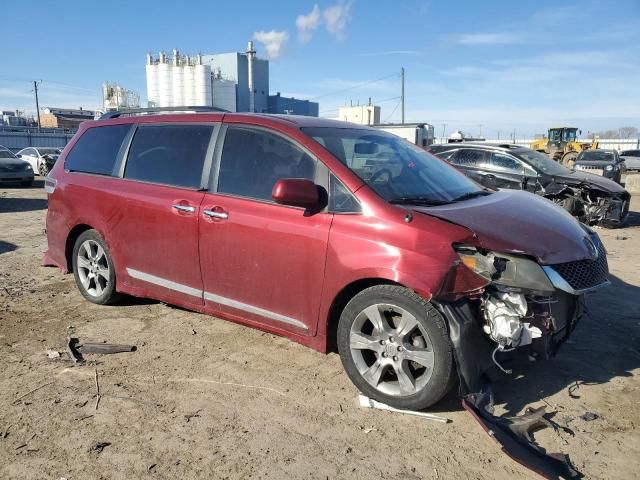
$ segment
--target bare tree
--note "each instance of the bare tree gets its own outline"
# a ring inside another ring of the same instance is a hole
[[[639,133],[638,128],[634,127],[632,127],[626,126],[628,127],[621,127],[619,130],[621,139],[622,138],[637,138]]]

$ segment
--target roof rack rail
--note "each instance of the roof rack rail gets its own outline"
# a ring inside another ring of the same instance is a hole
[[[103,113],[99,120],[103,120],[127,116],[139,115],[170,112],[199,113],[208,112],[216,112],[229,113],[229,111],[221,108],[206,106],[180,106],[178,107],[159,107],[141,108],[122,110]]]

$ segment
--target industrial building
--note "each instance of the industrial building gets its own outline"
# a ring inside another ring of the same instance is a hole
[[[194,56],[182,55],[174,48],[172,56],[168,56],[162,51],[156,59],[148,53],[146,65],[148,107],[193,106],[212,106],[232,111],[267,112],[269,91],[269,61],[257,58],[252,42],[248,42],[247,50],[243,53],[236,52],[206,55],[199,54]]]
[[[269,95],[268,100],[268,112],[276,114],[289,114],[311,116],[317,117],[319,114],[319,104],[316,102],[281,96],[280,91],[274,95]]]
[[[102,85],[103,101],[103,112],[139,108],[139,94],[136,92],[125,88],[117,84],[111,83],[106,83]]]
[[[82,122],[88,120],[93,120],[95,115],[94,111],[81,109],[45,108],[40,115],[40,126],[43,128],[52,128],[77,129]]]
[[[380,118],[381,106],[372,105],[370,101],[368,105],[353,105],[340,107],[338,117],[335,119],[362,125],[372,125],[380,123]]]

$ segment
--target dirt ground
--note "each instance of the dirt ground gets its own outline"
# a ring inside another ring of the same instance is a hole
[[[47,243],[43,228],[47,204],[41,181],[32,188],[0,188],[0,478],[56,479],[167,478],[243,478],[532,479],[539,477],[509,459],[460,405],[455,392],[430,411],[451,419],[447,425],[400,414],[357,407],[357,391],[344,374],[337,354],[324,355],[284,339],[225,321],[149,301],[129,299],[117,306],[99,307],[82,299],[71,276],[39,265]],[[612,286],[588,296],[589,314],[554,361],[520,364],[512,377],[496,385],[499,412],[521,413],[527,406],[547,406],[563,429],[542,431],[535,436],[551,452],[563,451],[587,478],[637,478],[640,462],[640,197],[634,197],[629,227],[617,230],[598,230],[609,252]],[[67,334],[89,341],[135,344],[137,352],[87,357],[91,362],[74,366],[63,353],[59,360],[46,357],[48,348],[64,352]],[[96,410],[96,371],[102,397]],[[598,416],[592,422],[579,418],[588,411]]]

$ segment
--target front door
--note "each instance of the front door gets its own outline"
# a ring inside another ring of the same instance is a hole
[[[326,213],[307,214],[304,209],[278,205],[270,199],[273,186],[279,178],[306,178],[316,181],[317,161],[304,149],[283,136],[258,128],[242,126],[229,126],[226,132],[216,183],[217,191],[205,195],[200,215],[200,255],[204,287],[205,304],[221,311],[230,317],[255,325],[265,325],[277,330],[291,331],[305,335],[314,335],[316,328],[322,289],[329,231],[333,215]]]

